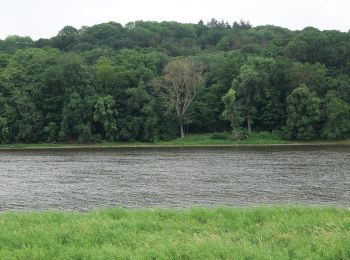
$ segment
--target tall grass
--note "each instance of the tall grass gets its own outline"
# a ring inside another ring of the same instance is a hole
[[[170,210],[135,210],[113,209],[85,213],[69,212],[44,212],[26,213],[10,212],[0,214],[0,259],[350,259],[350,213],[349,209],[325,208],[307,208],[301,207],[281,208],[264,208],[234,209],[230,208],[204,209],[200,208],[182,211]]]

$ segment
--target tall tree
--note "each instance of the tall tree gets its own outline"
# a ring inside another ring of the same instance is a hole
[[[162,84],[164,96],[167,104],[170,109],[175,108],[177,116],[179,121],[181,138],[184,138],[185,135],[184,130],[184,122],[189,108],[193,101],[197,96],[199,88],[202,87],[204,82],[203,67],[201,64],[196,63],[189,58],[178,58],[169,63],[165,68],[164,79],[164,84]]]
[[[257,116],[259,109],[266,100],[266,92],[270,85],[270,77],[273,71],[275,63],[274,59],[259,57],[253,57],[248,60],[248,62],[240,68],[240,73],[238,76],[238,81],[235,81],[234,88],[237,94],[238,100],[241,106],[242,110],[242,115],[246,118],[248,133],[251,134],[252,130],[252,126]]]
[[[292,93],[287,98],[287,105],[288,103],[287,113],[288,113],[286,125],[284,129],[285,136],[289,139],[296,140],[308,140],[317,137],[317,127],[320,120],[320,100],[313,91],[311,93],[305,84],[301,84],[298,88],[294,89]]]
[[[325,123],[323,127],[321,136],[328,139],[333,139],[346,138],[350,133],[350,105],[339,97],[336,92],[331,91],[326,94],[325,100],[325,107],[324,109]]]
[[[103,129],[98,132],[103,132],[103,138],[105,138],[112,141],[116,139],[117,131],[117,126],[116,117],[118,114],[117,110],[115,108],[115,102],[112,96],[108,95],[108,96],[98,98],[95,107],[94,115],[93,117],[95,122],[99,124],[101,127]]]
[[[155,112],[155,100],[147,91],[145,86],[142,80],[136,88],[130,88],[126,90],[127,97],[126,102],[126,112],[120,120],[123,126],[120,132],[121,139],[131,140],[154,141],[158,139],[159,133],[157,123],[158,125],[158,120],[157,116]]]
[[[238,84],[237,80],[236,79],[233,83],[233,87],[229,89],[229,91],[222,98],[222,100],[225,106],[225,109],[222,114],[225,119],[229,121],[234,134],[241,125],[243,123],[244,119],[241,115],[238,104],[236,100],[236,93],[234,89],[234,85]]]

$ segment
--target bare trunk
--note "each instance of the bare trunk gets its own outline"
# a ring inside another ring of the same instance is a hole
[[[185,137],[183,125],[181,122],[180,126],[180,130],[181,138],[183,139]]]
[[[248,134],[250,135],[252,130],[251,127],[251,118],[249,114],[247,117]]]

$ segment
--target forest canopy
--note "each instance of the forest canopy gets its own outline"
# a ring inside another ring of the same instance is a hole
[[[81,142],[118,141],[153,141],[170,139],[185,133],[232,132],[238,137],[243,131],[248,134],[254,131],[274,131],[286,139],[295,140],[328,139],[350,138],[350,32],[323,31],[310,27],[297,31],[270,25],[253,27],[249,22],[240,21],[231,24],[213,19],[209,23],[185,24],[173,22],[154,22],[136,21],[123,25],[113,22],[78,28],[66,25],[55,37],[33,41],[30,37],[10,36],[0,42],[0,143],[77,141]]]

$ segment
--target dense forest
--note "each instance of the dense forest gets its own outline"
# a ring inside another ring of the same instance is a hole
[[[350,32],[323,31],[310,27],[297,31],[269,25],[255,27],[244,21],[231,24],[213,19],[209,23],[185,24],[173,22],[132,22],[124,25],[112,22],[77,29],[71,26],[64,27],[55,37],[34,41],[30,37],[10,36],[0,42],[0,143],[31,142],[61,142],[74,141],[85,142],[141,140],[154,142],[185,135],[185,133],[232,132],[234,138],[243,138],[253,131],[272,131],[286,139],[293,140],[328,139],[350,138]]]

